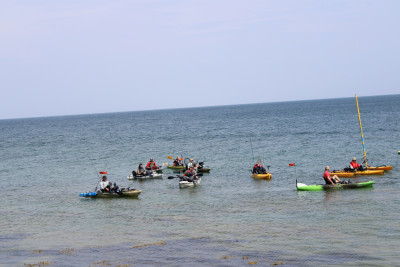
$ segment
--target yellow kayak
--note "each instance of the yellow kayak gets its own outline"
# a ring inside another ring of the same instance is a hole
[[[367,170],[383,170],[385,171],[392,170],[393,167],[392,166],[388,166],[384,165],[385,166],[372,167],[368,167]]]
[[[345,177],[349,178],[354,176],[355,173],[353,172],[348,172],[334,171],[330,173],[331,176],[336,175],[339,177]]]
[[[334,171],[330,174],[333,175],[337,175],[339,177],[353,177],[351,176],[345,176],[350,174],[348,173],[353,173],[355,175],[383,175],[384,171],[385,170],[365,170],[363,171],[348,172],[342,171]]]
[[[267,173],[265,174],[252,174],[251,177],[257,179],[269,179],[267,180],[271,179],[272,176],[271,173]]]

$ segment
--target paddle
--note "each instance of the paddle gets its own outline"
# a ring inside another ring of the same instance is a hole
[[[167,156],[167,158],[173,160],[173,157],[169,156]]]

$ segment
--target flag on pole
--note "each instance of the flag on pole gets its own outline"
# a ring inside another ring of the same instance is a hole
[[[295,163],[289,163],[289,166],[295,166]]]

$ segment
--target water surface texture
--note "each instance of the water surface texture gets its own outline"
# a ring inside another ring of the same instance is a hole
[[[297,192],[294,180],[309,184],[321,183],[325,164],[335,169],[346,167],[354,156],[362,163],[363,152],[355,98],[150,111],[8,120],[0,120],[0,168],[2,204],[0,208],[0,266],[22,266],[26,264],[49,264],[53,266],[128,266],[147,265],[174,266],[179,265],[246,266],[251,263],[266,266],[277,264],[288,266],[345,265],[400,266],[400,184],[399,180],[400,160],[400,95],[389,96],[359,97],[359,102],[365,142],[369,164],[376,166],[387,164],[395,168],[381,176],[364,176],[355,180],[375,180],[374,188],[369,189],[316,192]],[[158,164],[172,162],[167,156],[194,157],[212,169],[210,174],[205,174],[198,188],[179,189],[177,179],[166,179],[173,171],[164,169],[164,179],[146,181],[130,181],[125,178],[141,163],[146,163],[152,156]],[[108,171],[109,180],[120,185],[143,190],[138,199],[87,199],[79,197],[79,193],[92,191],[98,182],[98,171]],[[260,158],[270,167],[271,181],[255,180],[250,177],[250,170],[255,160]],[[295,163],[297,167],[289,167],[288,163]]]

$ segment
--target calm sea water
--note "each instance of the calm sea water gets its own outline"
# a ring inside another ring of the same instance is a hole
[[[400,165],[400,95],[388,96],[360,97],[359,102],[368,159],[371,165],[393,164],[394,170],[379,176],[362,177],[357,180],[375,180],[373,189],[320,192],[296,192],[295,179],[307,184],[321,183],[324,166],[329,164],[333,170],[346,167],[354,155],[362,161],[363,154],[355,98],[353,98],[137,112],[8,120],[0,120],[0,175],[2,184],[0,214],[0,266],[22,266],[26,264],[49,264],[53,266],[126,266],[149,265],[172,266],[181,265],[246,266],[253,263],[263,266],[282,264],[286,266],[343,265],[400,266],[400,179],[399,175]],[[140,182],[127,180],[126,176],[152,156],[158,164],[172,162],[166,156],[179,156],[196,158],[212,169],[210,174],[204,174],[201,186],[191,189],[179,189],[177,179],[166,179],[173,172],[164,169],[164,179]],[[92,191],[98,182],[97,171],[108,170],[110,180],[121,186],[127,186],[143,190],[138,199],[85,199],[78,196],[80,192]],[[249,169],[258,157],[269,167],[273,178],[269,181],[258,181],[251,178]],[[293,162],[297,164],[295,168],[287,165]]]

